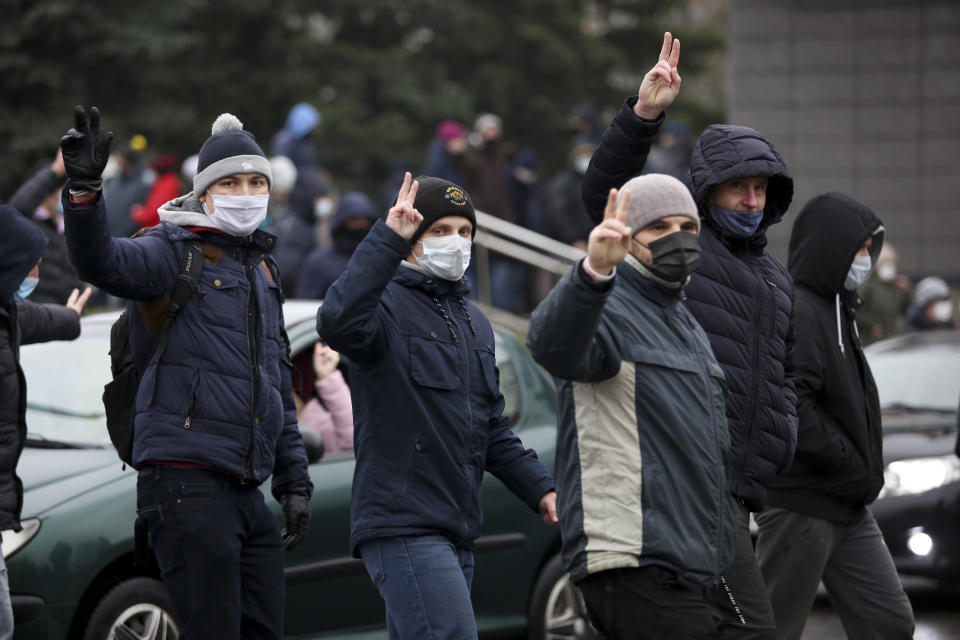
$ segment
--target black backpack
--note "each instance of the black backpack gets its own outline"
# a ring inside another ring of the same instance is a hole
[[[136,412],[136,397],[143,373],[138,366],[131,347],[128,312],[124,310],[111,328],[109,353],[111,360],[112,380],[105,385],[102,398],[105,410],[109,436],[121,460],[132,467],[132,455],[134,436],[134,420]],[[170,330],[174,319],[197,287],[203,268],[202,245],[197,239],[184,240],[184,257],[169,303],[164,311],[159,335],[154,353],[158,364],[168,344]],[[152,403],[156,381],[154,377],[154,387],[150,390],[148,404]]]

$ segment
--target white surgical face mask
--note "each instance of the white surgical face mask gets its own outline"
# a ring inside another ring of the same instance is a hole
[[[315,202],[314,207],[314,215],[317,220],[323,220],[329,217],[334,211],[334,203],[332,199],[327,197],[322,197]]]
[[[254,232],[266,217],[269,199],[269,195],[236,196],[224,195],[215,195],[207,191],[207,195],[213,199],[213,212],[211,213],[205,201],[202,208],[212,218],[215,228],[235,236],[247,236]]]
[[[416,258],[419,265],[438,278],[453,281],[459,280],[465,272],[470,262],[471,239],[452,234],[447,236],[437,237],[430,237],[420,241],[423,247],[423,255]]]
[[[943,300],[934,304],[931,313],[934,320],[944,324],[949,323],[953,315],[953,311],[952,302],[949,300]]]
[[[36,288],[39,282],[39,277],[33,277],[27,276],[22,282],[14,293],[12,299],[15,302],[19,302],[27,299],[33,292]]]
[[[846,277],[845,284],[846,289],[852,291],[858,288],[868,277],[872,268],[872,260],[870,256],[856,256],[853,261]]]
[[[888,282],[893,281],[896,276],[897,272],[896,264],[889,262],[885,262],[877,266],[877,276],[881,281]]]

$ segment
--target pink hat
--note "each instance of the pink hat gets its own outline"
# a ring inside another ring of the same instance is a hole
[[[462,124],[454,120],[444,120],[438,124],[436,131],[437,137],[444,143],[445,143],[454,138],[461,138],[465,136],[466,130]]]

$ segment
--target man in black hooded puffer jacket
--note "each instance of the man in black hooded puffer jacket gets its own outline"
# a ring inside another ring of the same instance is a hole
[[[792,462],[796,445],[797,415],[792,363],[793,327],[791,317],[793,285],[785,266],[765,251],[767,227],[780,221],[792,200],[793,182],[781,157],[769,142],[752,129],[743,126],[712,125],[703,132],[692,153],[687,183],[703,221],[700,240],[703,262],[686,287],[687,306],[705,330],[726,380],[726,411],[731,437],[730,489],[736,504],[738,539],[735,559],[712,595],[719,615],[725,616],[727,635],[740,638],[773,638],[773,614],[749,535],[749,512],[761,510],[766,501],[766,486]],[[646,74],[636,95],[628,98],[605,133],[583,179],[583,199],[589,214],[597,224],[602,218],[608,192],[642,172],[651,145],[664,119],[664,111],[679,94],[679,42],[666,32],[658,64]]]

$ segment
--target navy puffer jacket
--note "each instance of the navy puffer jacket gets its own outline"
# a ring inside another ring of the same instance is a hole
[[[400,264],[412,245],[379,220],[356,249],[345,272],[330,288],[318,314],[317,331],[328,344],[351,359],[351,389],[353,397],[356,460],[351,501],[351,549],[356,556],[360,544],[371,539],[402,535],[442,534],[460,548],[470,548],[482,528],[481,494],[484,471],[490,471],[535,512],[543,495],[554,488],[552,476],[533,451],[524,447],[503,414],[504,397],[500,394],[493,328],[478,308],[462,297],[469,291],[464,280],[457,282],[437,279]]]
[[[169,221],[181,207],[183,217],[205,220],[196,199],[179,198],[160,209],[162,223],[138,239],[110,238],[103,196],[91,205],[74,205],[64,193],[63,199],[68,247],[73,262],[84,279],[109,293],[128,300],[131,342],[136,357],[143,358],[145,346],[155,342],[157,327],[144,326],[144,304],[165,304],[182,265],[185,240],[199,238],[203,243],[204,265],[198,286],[173,323],[168,345],[160,363],[150,357],[137,394],[133,459],[135,467],[147,462],[186,462],[218,469],[258,484],[273,474],[273,489],[295,482],[309,485],[306,454],[297,425],[289,371],[285,364],[287,348],[283,334],[282,295],[265,262],[276,239],[259,230],[246,240],[214,232],[195,233]]]
[[[778,473],[789,466],[795,453],[797,427],[796,396],[792,364],[794,337],[792,318],[793,283],[784,265],[764,250],[768,226],[780,222],[793,197],[793,182],[778,152],[752,128],[730,125],[712,125],[703,132],[692,153],[688,185],[705,223],[699,239],[704,259],[686,287],[687,305],[705,331],[725,375],[727,391],[726,409],[731,439],[730,490],[752,510],[759,510],[766,503],[766,488]],[[602,219],[608,191],[641,173],[649,149],[664,118],[648,122],[633,113],[636,96],[627,100],[604,135],[584,178],[583,197],[589,214],[597,224]],[[711,188],[735,177],[764,176],[769,178],[764,218],[755,235],[744,240],[721,231],[709,218],[706,198]]]

